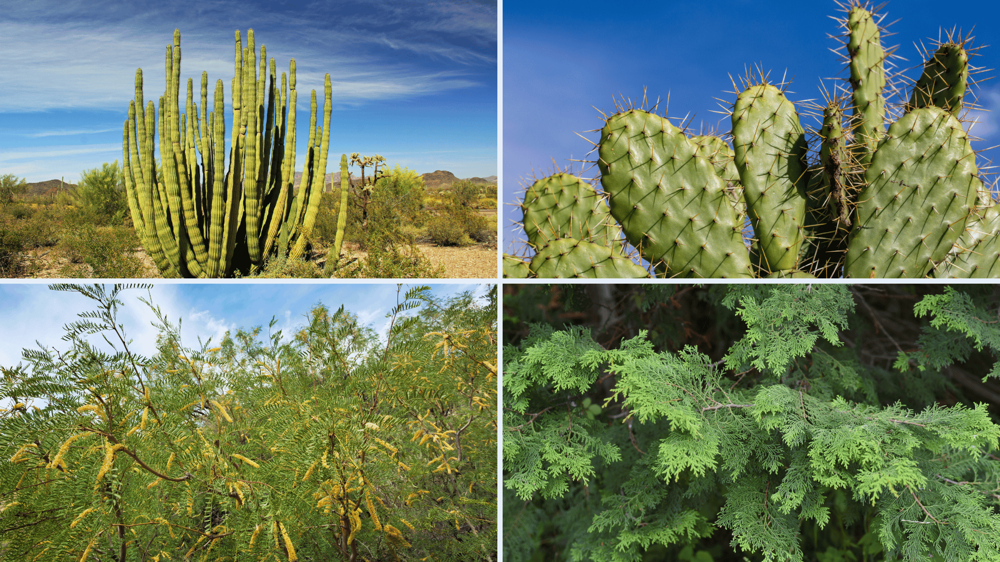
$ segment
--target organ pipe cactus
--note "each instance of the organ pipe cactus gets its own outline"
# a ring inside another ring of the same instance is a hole
[[[309,137],[301,183],[294,187],[296,107],[297,100],[295,63],[292,59],[288,76],[282,73],[280,92],[276,85],[275,61],[272,57],[268,69],[265,46],[261,46],[258,67],[252,29],[248,32],[247,45],[243,48],[239,30],[235,35],[235,75],[231,84],[232,108],[231,133],[227,152],[223,81],[216,81],[213,106],[208,105],[208,75],[202,74],[199,110],[193,99],[193,83],[189,78],[184,113],[180,109],[180,31],[175,29],[173,45],[166,48],[166,92],[160,97],[158,113],[151,100],[144,109],[142,69],[136,71],[135,99],[131,101],[123,136],[123,155],[128,199],[137,235],[165,277],[220,277],[259,271],[270,256],[280,254],[294,258],[303,255],[318,210],[326,170],[332,102],[330,74],[325,76],[325,96],[322,121],[318,126],[316,91],[312,92]],[[159,142],[163,181],[157,179],[154,145]]]
[[[926,54],[923,72],[906,97],[887,95],[886,60],[893,50],[882,46],[881,16],[867,5],[853,0],[841,22],[850,90],[837,88],[824,105],[811,107],[823,116],[821,127],[807,136],[794,103],[786,97],[783,86],[769,83],[765,75],[747,76],[731,107],[731,147],[720,137],[690,135],[653,111],[629,105],[606,117],[596,149],[602,194],[585,181],[562,174],[535,181],[527,190],[522,208],[528,241],[536,256],[529,261],[505,255],[504,272],[511,276],[635,276],[637,272],[621,263],[622,256],[639,255],[630,261],[655,277],[999,277],[1000,269],[1000,209],[984,182],[962,120],[975,51],[968,38],[958,40],[952,34]],[[819,140],[810,152],[808,136]],[[592,245],[606,247],[599,255]],[[608,212],[618,223],[606,221]]]

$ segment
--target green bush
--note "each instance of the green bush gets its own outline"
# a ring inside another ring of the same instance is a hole
[[[466,228],[462,220],[450,213],[436,215],[427,222],[427,234],[434,243],[443,246],[467,246],[473,244],[474,242],[467,233]]]
[[[134,230],[121,226],[97,226],[93,224],[83,224],[75,228],[65,230],[60,245],[72,264],[86,264],[90,269],[70,266],[66,267],[63,272],[66,277],[122,278],[145,277],[143,263],[136,251],[141,246]]]
[[[0,527],[0,557],[17,561],[262,560],[280,561],[417,560],[480,562],[497,561],[497,290],[484,300],[465,293],[445,301],[422,286],[399,292],[382,338],[349,311],[316,305],[306,321],[291,332],[248,326],[190,348],[182,344],[179,321],[172,325],[150,301],[147,313],[154,317],[156,351],[149,357],[139,356],[117,313],[128,305],[124,287],[54,285],[53,290],[76,292],[96,302],[66,327],[62,349],[25,349],[22,364],[1,366],[0,398],[8,408],[0,416],[0,479],[4,525]]]
[[[0,277],[19,277],[23,270],[22,253],[25,248],[24,238],[14,219],[0,215]]]
[[[27,185],[25,179],[16,177],[12,174],[0,175],[0,207],[6,206],[14,202],[16,198],[25,192]]]
[[[115,160],[112,164],[104,163],[101,168],[86,170],[81,173],[81,178],[73,197],[77,205],[98,224],[106,225],[113,224],[123,224],[125,218],[129,216],[129,210],[125,188],[124,171]]]
[[[331,267],[327,269],[327,273],[342,278],[398,278],[402,279],[425,278],[443,278],[445,274],[443,265],[434,266],[413,244],[384,244],[377,241],[369,245],[367,256],[363,259],[350,261],[346,260],[335,268]]]
[[[647,560],[939,562],[1000,561],[1000,335],[1000,289],[995,285],[919,285],[743,284],[703,285],[505,285],[503,375],[504,561],[556,560],[634,562]]]

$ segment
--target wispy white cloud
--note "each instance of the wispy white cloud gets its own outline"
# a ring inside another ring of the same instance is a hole
[[[224,2],[182,2],[172,9],[145,2],[112,2],[109,8],[95,11],[89,3],[40,0],[13,7],[0,24],[0,59],[4,60],[5,74],[18,79],[0,81],[0,111],[33,111],[57,108],[125,108],[134,90],[135,68],[142,68],[147,101],[164,90],[164,47],[172,41],[172,26],[182,29],[182,79],[193,78],[197,90],[203,71],[208,71],[211,89],[220,78],[228,90],[233,71],[233,33],[222,29],[236,29],[246,22]],[[277,58],[279,74],[294,56],[298,64],[299,91],[322,90],[322,74],[330,71],[338,103],[356,103],[362,100],[406,98],[474,87],[478,82],[453,66],[495,63],[495,52],[483,48],[483,42],[496,44],[496,13],[474,3],[444,3],[396,9],[395,3],[375,2],[369,13],[341,18],[309,17],[309,11],[291,13],[276,6],[261,5],[254,8],[268,15],[256,30],[257,46],[268,45],[268,56]],[[413,53],[408,57],[388,57],[384,47]],[[428,64],[434,58],[452,61],[450,65]],[[336,8],[318,5],[322,14]],[[388,22],[396,22],[392,31],[385,31]],[[361,14],[361,7],[353,6],[355,14]]]
[[[115,128],[84,130],[56,131],[46,131],[34,133],[27,133],[23,136],[34,138],[58,136],[67,136],[104,133],[118,131],[122,130],[120,126]]]

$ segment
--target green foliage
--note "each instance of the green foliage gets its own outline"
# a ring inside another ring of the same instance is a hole
[[[93,223],[102,225],[121,224],[129,214],[128,202],[126,197],[123,171],[116,160],[112,164],[105,163],[99,168],[84,170],[81,174],[81,178],[73,196],[74,203],[85,213],[91,214],[94,218]]]
[[[96,307],[66,327],[66,349],[24,350],[25,365],[3,368],[2,396],[12,403],[0,416],[0,558],[22,560],[265,560],[496,560],[496,290],[484,303],[465,293],[447,301],[435,300],[424,286],[406,290],[388,316],[388,333],[380,338],[348,312],[315,306],[305,326],[291,334],[258,327],[227,334],[220,343],[202,342],[194,350],[180,346],[180,323],[171,325],[151,302],[160,332],[153,357],[138,356],[117,320],[125,287],[55,285],[52,289],[74,291],[94,300]],[[99,334],[113,350],[98,349],[85,338]]]
[[[14,202],[14,200],[26,190],[26,180],[11,174],[0,175],[0,207],[4,207]]]
[[[140,258],[135,251],[141,246],[133,230],[120,226],[98,226],[88,223],[83,223],[76,228],[66,230],[59,245],[72,264],[84,264],[90,268],[82,268],[67,265],[61,273],[63,277],[72,278],[137,278],[145,276],[146,271]]]
[[[460,180],[452,185],[447,192],[442,192],[443,208],[428,221],[428,235],[435,244],[446,246],[466,246],[478,242],[495,242],[496,238],[495,226],[489,219],[478,212],[479,200],[484,187],[468,180]]]
[[[1000,326],[996,321],[1000,295],[993,287],[859,287],[785,284],[696,287],[527,286],[514,289],[504,304],[513,316],[505,323],[503,444],[505,503],[505,560],[733,560],[1000,561],[1000,419],[981,397],[1000,405],[1000,394],[960,373],[1000,369]],[[553,316],[539,315],[539,299]],[[567,316],[588,325],[565,325]]]

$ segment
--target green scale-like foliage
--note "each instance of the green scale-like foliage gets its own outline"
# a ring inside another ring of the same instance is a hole
[[[726,195],[726,182],[719,177],[711,160],[680,130],[664,117],[633,109],[609,118],[601,132],[598,160],[603,188],[610,198],[611,213],[621,225],[629,242],[638,248],[644,258],[662,269],[667,277],[750,277],[749,257],[741,237],[742,223],[737,222],[736,214]]]
[[[884,16],[859,0],[850,1],[840,22],[850,92],[838,87],[822,108],[822,126],[812,133],[821,143],[811,150],[795,104],[783,95],[787,84],[773,85],[764,74],[746,77],[731,107],[731,134],[690,136],[662,117],[630,105],[604,118],[596,162],[604,192],[585,198],[576,211],[567,208],[568,196],[557,205],[559,216],[587,217],[596,214],[590,200],[607,196],[611,213],[631,246],[620,251],[614,237],[614,251],[646,265],[659,277],[913,277],[994,276],[995,256],[990,243],[1000,235],[986,215],[996,201],[984,186],[972,147],[962,125],[976,48],[951,36],[925,56],[923,75],[914,82],[908,98],[895,99],[886,61],[894,49],[882,46]],[[524,226],[533,250],[538,251],[539,218],[526,213]],[[581,239],[579,234],[550,226],[550,236]],[[902,116],[886,132],[887,116]],[[561,182],[558,175],[535,185]],[[531,193],[524,206],[537,205]],[[530,269],[527,276],[542,276]],[[577,218],[572,224],[589,224]]]
[[[591,339],[589,330],[576,327],[560,330],[535,325],[521,343],[504,349],[504,482],[517,509],[505,507],[505,559],[518,562],[542,548],[526,523],[545,528],[544,513],[557,513],[548,525],[558,528],[556,541],[567,541],[564,560],[638,561],[701,544],[719,528],[730,531],[734,549],[772,561],[804,562],[808,528],[836,535],[835,522],[859,512],[873,512],[866,537],[880,545],[886,560],[1000,561],[1000,458],[1000,427],[983,404],[931,404],[917,411],[897,403],[879,405],[869,386],[872,374],[843,352],[842,331],[848,328],[855,304],[847,287],[834,285],[732,285],[723,291],[722,304],[746,322],[747,330],[716,363],[691,345],[674,352],[656,350],[645,330],[606,349]],[[926,297],[913,308],[917,316],[931,316],[922,351],[911,358],[919,365],[932,358],[941,369],[970,347],[990,350],[995,362],[1000,356],[1000,327],[983,320],[996,314],[965,294],[948,289],[944,294]],[[604,415],[596,423],[581,406],[583,397],[605,394]],[[904,359],[896,365],[906,372],[912,364]],[[741,385],[749,372],[756,382]]]
[[[152,101],[143,108],[142,69],[136,71],[135,99],[130,104],[123,135],[123,154],[128,201],[138,237],[165,277],[222,277],[259,271],[267,259],[277,254],[293,258],[304,254],[322,194],[329,146],[329,130],[332,108],[332,87],[328,73],[325,78],[325,98],[321,123],[315,90],[311,94],[309,138],[301,184],[294,188],[295,151],[296,79],[294,58],[290,64],[290,79],[282,72],[280,92],[273,57],[268,71],[265,47],[261,46],[259,68],[256,63],[253,29],[248,32],[247,46],[243,48],[240,33],[236,32],[231,135],[227,152],[223,81],[216,82],[213,106],[208,105],[208,73],[202,73],[200,110],[194,100],[192,80],[188,79],[186,104],[180,109],[180,31],[175,31],[173,45],[166,48],[166,90],[160,100],[158,113]],[[162,181],[156,176],[155,145],[159,143]]]

